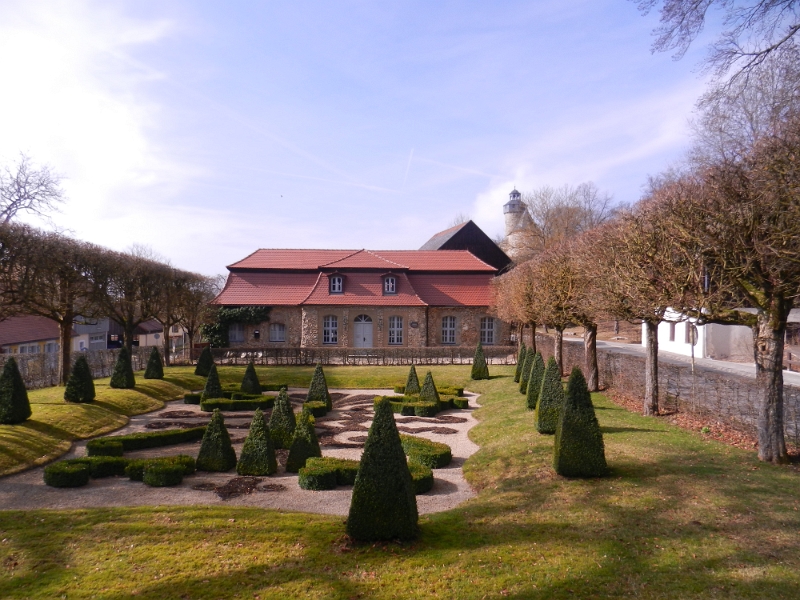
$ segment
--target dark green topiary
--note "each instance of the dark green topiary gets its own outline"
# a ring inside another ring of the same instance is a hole
[[[550,356],[544,372],[541,391],[534,414],[534,423],[538,432],[544,434],[555,434],[560,412],[564,399],[564,393],[559,368],[554,358]]]
[[[447,466],[452,460],[452,449],[446,444],[411,435],[401,434],[400,437],[403,450],[408,457],[409,461],[413,461],[434,469]]]
[[[144,476],[144,472],[151,464],[167,464],[180,465],[183,470],[183,475],[186,476],[194,474],[196,470],[196,462],[194,458],[185,455],[163,457],[135,459],[130,460],[123,473],[133,481],[142,481]]]
[[[332,410],[332,402],[321,363],[317,363],[312,378],[312,380],[307,393],[306,402],[317,401],[327,402],[326,403],[328,410]]]
[[[236,466],[237,473],[243,476],[247,475],[256,476],[270,475],[277,472],[277,463],[269,428],[260,409],[256,409],[250,427],[248,435],[244,442],[240,458]]]
[[[314,421],[313,417],[309,411],[303,410],[298,418],[287,459],[286,468],[287,472],[297,472],[304,467],[307,459],[311,457],[322,457],[320,446],[314,428]]]
[[[535,410],[541,390],[541,386],[545,369],[545,365],[541,354],[537,352],[533,358],[527,389],[526,398],[526,402],[528,410]]]
[[[201,395],[201,402],[207,399],[216,398],[223,398],[223,391],[220,382],[215,364],[212,364],[206,381],[204,389]]]
[[[124,446],[122,442],[108,437],[104,437],[89,441],[86,447],[88,457],[100,456],[121,457],[124,455]]]
[[[287,393],[284,387],[279,393],[272,412],[269,423],[269,427],[273,443],[275,449],[286,449],[290,448],[296,424],[296,419]]]
[[[374,419],[368,434],[354,486],[346,529],[348,535],[358,541],[374,541],[398,539],[411,540],[418,536],[418,511],[411,476],[391,407],[386,399],[376,405]]]
[[[244,374],[240,387],[241,392],[249,394],[261,394],[262,390],[255,368],[253,361],[250,361]]]
[[[530,351],[526,351],[525,363],[523,365],[520,377],[519,386],[519,390],[521,394],[526,394],[534,356],[534,352]]]
[[[514,382],[519,383],[523,366],[526,358],[526,348],[524,341],[520,343],[520,347],[518,352],[516,369],[515,371]]]
[[[439,395],[433,380],[431,372],[428,370],[423,385],[420,391],[419,398],[422,401],[439,403],[440,399]]]
[[[147,485],[153,487],[163,487],[179,485],[183,481],[184,471],[183,466],[179,464],[159,463],[150,463],[144,469],[142,481]]]
[[[0,424],[18,424],[27,420],[32,414],[26,389],[14,357],[9,357],[4,366],[3,371],[0,375]]]
[[[44,483],[49,486],[62,488],[71,487],[80,487],[85,485],[89,482],[91,470],[91,466],[86,463],[75,463],[68,461],[60,461],[44,467]]]
[[[410,368],[406,383],[404,389],[402,393],[409,394],[420,394],[420,387],[418,378],[414,363]]]
[[[409,460],[408,465],[412,478],[412,482],[415,495],[424,494],[432,489],[434,482],[433,470],[429,467],[413,461]]]
[[[120,350],[114,368],[110,382],[110,387],[118,389],[129,389],[135,387],[135,381],[130,354],[124,345]]]
[[[224,424],[224,419],[222,413],[215,409],[202,440],[196,463],[196,469],[204,471],[212,471],[225,472],[236,466],[237,461],[235,452],[232,446],[229,434]]]
[[[93,381],[91,370],[85,357],[82,353],[74,363],[65,389],[64,398],[66,402],[83,403],[87,403],[92,402],[95,398],[95,387]]]
[[[471,373],[471,379],[476,380],[489,379],[490,377],[489,372],[481,342],[479,341],[477,345],[473,361]]]
[[[554,457],[554,470],[562,476],[583,478],[604,476],[609,472],[604,453],[604,444],[602,434],[595,413],[586,381],[578,366],[574,367],[567,384],[566,398],[562,407],[555,434]]]
[[[195,375],[207,377],[214,362],[210,347],[206,345],[203,349],[198,359],[195,371]]]
[[[335,469],[331,469],[324,466],[311,466],[307,465],[299,470],[298,482],[300,489],[319,491],[329,490],[334,489],[337,485],[337,474]]]
[[[164,373],[163,368],[162,359],[157,347],[153,346],[149,357],[144,376],[145,379],[163,379]]]

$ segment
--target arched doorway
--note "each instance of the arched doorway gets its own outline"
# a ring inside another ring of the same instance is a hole
[[[373,326],[372,319],[367,315],[362,314],[354,318],[354,347],[359,348],[371,348],[373,345]]]

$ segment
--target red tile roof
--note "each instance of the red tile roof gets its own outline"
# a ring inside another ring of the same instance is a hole
[[[433,274],[421,274],[419,275],[410,275],[409,280],[419,296],[426,304],[433,306],[488,306],[492,304],[491,285],[492,275],[488,274],[451,275]]]
[[[53,340],[58,340],[60,336],[58,324],[54,321],[44,317],[28,315],[13,317],[0,322],[0,346],[22,343]],[[72,335],[77,335],[73,330]]]
[[[356,250],[325,250],[303,249],[259,249],[247,257],[229,266],[228,269],[279,269],[316,270],[322,265],[340,260],[359,251]]]
[[[321,274],[317,273],[238,273],[234,272],[229,274],[226,286],[213,303],[223,305],[267,305],[271,306],[286,305],[292,306],[301,304],[311,291]]]
[[[366,250],[361,250],[347,257],[324,265],[325,269],[347,269],[351,268],[368,269],[383,269],[387,271],[394,269],[406,269],[405,265],[387,260],[374,252]]]
[[[406,265],[410,271],[474,271],[496,274],[497,269],[479,259],[466,250],[437,250],[433,251],[411,250],[389,250],[387,251],[375,251],[375,253],[385,259]]]
[[[416,293],[405,274],[397,274],[397,293],[383,295],[383,279],[380,275],[372,273],[343,274],[343,294],[330,294],[328,287],[328,278],[323,276],[303,303],[305,305],[355,305],[362,304],[372,306],[420,306],[425,304]]]

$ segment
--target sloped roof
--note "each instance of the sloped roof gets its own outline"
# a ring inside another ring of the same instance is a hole
[[[304,249],[259,249],[240,261],[228,266],[228,269],[301,269],[316,270],[322,265],[335,262],[355,253],[359,250],[326,250]]]
[[[442,272],[453,271],[470,271],[485,272],[494,274],[496,269],[478,258],[468,251],[464,250],[443,250],[433,251],[411,250],[386,250],[374,252],[383,258],[395,262],[407,265],[409,271],[438,271]]]
[[[420,249],[426,251],[467,250],[484,262],[492,266],[499,271],[506,269],[512,261],[503,251],[484,231],[471,220],[438,233],[431,237]]]
[[[304,301],[303,305],[353,305],[362,304],[372,306],[420,306],[425,304],[417,294],[404,273],[397,274],[397,294],[383,294],[383,278],[376,274],[360,273],[343,275],[343,293],[335,294],[329,293],[327,276],[320,278],[313,290]]]
[[[41,316],[25,315],[10,318],[0,322],[0,346],[23,343],[54,340],[58,340],[60,336],[58,324],[54,321]],[[73,330],[72,336],[78,335]]]
[[[163,326],[158,321],[154,319],[150,319],[140,324],[136,327],[135,333],[140,334],[150,334],[164,331],[163,330]]]
[[[222,305],[250,305],[287,306],[300,305],[313,289],[316,282],[322,275],[318,273],[307,273],[231,272],[229,276],[224,289],[212,303]]]
[[[471,221],[462,223],[435,234],[424,244],[420,248],[420,250],[438,250],[457,233]]]
[[[337,269],[360,268],[392,270],[392,269],[407,268],[403,265],[386,259],[371,251],[365,250],[360,250],[346,257],[320,266],[322,266],[327,269],[333,268]]]
[[[409,280],[419,296],[426,304],[433,306],[490,306],[493,301],[491,287],[492,275],[486,274],[454,275],[430,274],[409,275]]]

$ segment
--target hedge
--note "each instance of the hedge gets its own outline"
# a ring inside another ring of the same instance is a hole
[[[269,428],[260,409],[257,409],[254,414],[247,437],[244,442],[241,454],[237,463],[236,468],[239,475],[259,476],[270,475],[277,472],[277,462]]]
[[[198,405],[201,403],[202,395],[199,393],[185,393],[184,396],[184,404]]]
[[[398,393],[405,393],[406,389],[411,394],[419,394],[421,390],[418,377],[416,371],[415,366],[416,365],[412,364],[409,370],[406,383],[403,387],[403,390]]]
[[[526,352],[525,361],[523,365],[522,370],[520,377],[519,384],[519,390],[522,395],[526,394],[528,385],[529,378],[533,361],[533,352],[529,350]]]
[[[240,391],[249,394],[261,394],[262,390],[255,368],[253,360],[251,360],[248,364],[240,386]]]
[[[468,398],[454,398],[453,400],[453,404],[455,408],[461,409],[465,409],[469,408],[469,402]]]
[[[20,424],[27,420],[32,414],[26,388],[18,368],[16,361],[13,357],[9,357],[4,366],[0,379],[0,424]]]
[[[163,379],[164,374],[163,369],[162,359],[157,347],[155,345],[151,351],[144,375],[144,379]]]
[[[337,485],[337,478],[336,471],[323,466],[311,466],[307,465],[299,469],[298,475],[298,484],[301,489],[318,491],[334,489]]]
[[[359,468],[360,463],[358,460],[344,459],[332,457],[310,457],[306,463],[306,467],[314,467],[325,468],[335,472],[337,485],[353,485]]]
[[[408,465],[411,476],[415,495],[424,494],[432,489],[434,482],[434,478],[432,469],[415,461],[409,461]]]
[[[526,347],[523,340],[520,344],[520,346],[517,357],[517,361],[514,378],[514,382],[519,383],[522,369],[523,365],[525,361],[526,351]]]
[[[66,461],[60,461],[44,467],[44,482],[47,486],[62,488],[85,486],[89,481],[91,470],[90,464],[84,463],[74,463]]]
[[[541,354],[537,352],[533,357],[526,395],[526,405],[529,410],[535,410],[540,395],[545,368],[545,365]]]
[[[199,376],[206,377],[209,375],[211,367],[214,363],[213,356],[210,347],[206,345],[203,349],[198,359],[194,374]]]
[[[455,396],[462,397],[464,394],[464,387],[443,386],[441,387],[437,387],[437,392],[441,395]]]
[[[310,402],[321,401],[326,403],[328,410],[332,410],[332,400],[327,385],[326,379],[321,364],[317,363],[315,368],[305,401]]]
[[[303,406],[303,410],[309,411],[315,417],[322,417],[326,415],[328,411],[327,403],[323,401],[312,401],[310,402],[305,402]]]
[[[307,459],[311,457],[321,457],[321,451],[314,427],[313,417],[310,412],[303,410],[298,418],[294,432],[286,463],[286,472],[297,472],[304,467]]]
[[[237,463],[237,458],[228,432],[224,424],[224,418],[219,409],[215,409],[204,434],[196,462],[197,469],[202,471],[225,472],[235,467]]]
[[[275,449],[287,449],[291,446],[292,439],[296,425],[296,418],[293,411],[292,406],[285,388],[283,388],[280,392],[276,400],[269,422],[269,427]]]
[[[130,389],[135,387],[135,379],[132,367],[131,358],[127,349],[124,345],[120,350],[113,370],[109,386],[118,389]]]
[[[420,400],[432,402],[438,402],[440,398],[430,371],[428,371],[421,389],[419,395]]]
[[[206,380],[204,389],[201,395],[203,401],[208,399],[217,398],[223,398],[223,392],[217,371],[216,365],[212,364],[210,368],[208,376]]]
[[[173,456],[151,458],[131,459],[125,469],[125,475],[134,481],[142,481],[146,469],[148,465],[156,463],[161,464],[179,465],[182,467],[184,476],[193,475],[196,471],[196,462],[193,457],[186,455],[177,455]]]
[[[212,412],[217,409],[224,411],[253,411],[257,409],[263,410],[273,408],[275,401],[275,397],[269,397],[261,396],[260,399],[232,399],[216,398],[204,400],[200,404],[201,411],[206,412]]]
[[[177,464],[151,463],[145,467],[143,475],[143,482],[147,485],[153,487],[162,487],[173,486],[181,484],[184,476],[184,471],[182,466]]]
[[[65,462],[77,464],[87,464],[90,468],[90,477],[94,479],[116,476],[121,476],[125,474],[125,470],[130,460],[119,456],[93,456],[66,460]]]
[[[125,452],[166,446],[197,441],[203,438],[206,428],[205,426],[186,429],[180,429],[151,432],[144,432],[124,435],[96,438],[87,442],[87,450],[92,456],[94,451],[90,448],[107,443],[103,440],[113,440],[121,442]]]
[[[409,461],[414,461],[434,469],[446,466],[451,462],[452,458],[451,448],[445,444],[410,435],[401,434],[400,438],[403,450],[408,457]]]
[[[564,392],[559,368],[554,358],[550,356],[544,373],[541,390],[534,414],[534,424],[538,432],[544,434],[554,434],[558,423],[560,411],[564,401]]]
[[[434,402],[420,402],[413,405],[414,409],[414,415],[421,417],[433,417],[439,412],[440,408],[440,401]]]
[[[480,341],[478,342],[473,360],[471,372],[471,379],[476,380],[480,380],[489,379],[490,377],[489,371],[484,354],[482,345]]]
[[[87,443],[87,452],[88,456],[108,456],[119,457],[123,456],[124,450],[123,442],[113,438],[98,438]]]
[[[92,402],[95,398],[96,394],[91,371],[85,355],[81,354],[74,363],[64,393],[64,400],[68,402],[81,403],[87,403]]]

